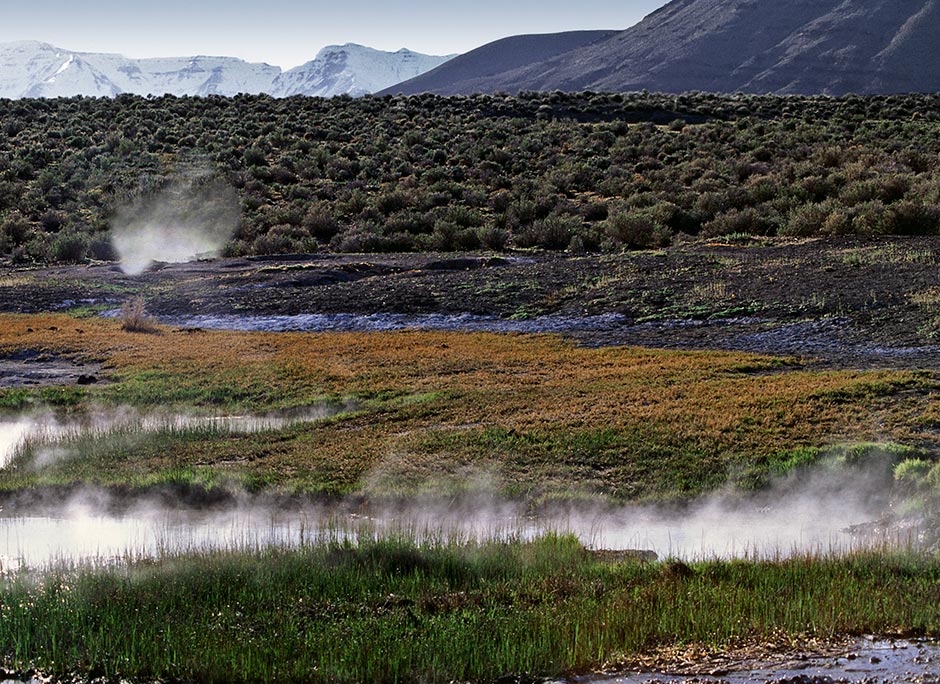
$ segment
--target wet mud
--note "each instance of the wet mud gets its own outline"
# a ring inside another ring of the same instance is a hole
[[[935,684],[940,682],[940,643],[923,640],[885,640],[865,638],[836,653],[821,655],[794,653],[763,661],[758,659],[729,662],[725,659],[687,665],[672,673],[640,672],[617,675],[598,675],[568,680],[573,684],[725,684],[841,684],[845,683],[884,684]]]

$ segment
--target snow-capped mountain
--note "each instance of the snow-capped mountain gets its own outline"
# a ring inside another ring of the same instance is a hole
[[[285,72],[278,67],[265,64],[249,63],[237,58],[204,56],[172,58],[130,59],[120,55],[76,52],[34,41],[0,44],[0,97],[7,98],[75,96],[113,96],[123,93],[143,95],[234,95],[238,93],[265,93],[280,97],[299,94],[329,96],[347,93],[358,96],[377,91],[436,67],[450,58],[429,56],[408,51],[384,52],[352,44],[324,48],[313,61]]]
[[[360,45],[350,43],[340,46],[330,46],[323,48],[313,60],[282,74],[276,79],[274,95],[283,96],[295,94],[314,95],[327,97],[343,94],[358,96],[376,92],[395,84],[418,76],[446,62],[454,56],[430,56],[403,49],[393,53],[380,51]]]

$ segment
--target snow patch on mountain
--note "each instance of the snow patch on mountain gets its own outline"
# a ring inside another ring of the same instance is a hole
[[[430,56],[403,49],[393,53],[380,51],[357,44],[349,44],[324,47],[313,60],[282,74],[276,81],[274,95],[283,96],[298,94],[328,97],[343,94],[357,96],[377,92],[400,82],[413,78],[446,62],[454,56]]]
[[[424,55],[403,49],[393,53],[351,44],[324,48],[311,62],[285,72],[278,67],[260,63],[249,63],[237,58],[205,56],[170,58],[131,59],[115,54],[73,52],[35,40],[0,44],[0,97],[13,99],[25,97],[115,96],[120,94],[193,96],[267,93],[279,97],[301,94],[327,97],[342,94],[358,96],[374,92],[432,69],[450,58]]]

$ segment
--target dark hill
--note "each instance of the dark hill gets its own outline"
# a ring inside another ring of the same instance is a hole
[[[475,77],[466,72],[448,93],[536,90],[578,90],[687,92],[692,91],[822,94],[920,92],[940,92],[940,0],[674,0],[636,25],[614,36],[497,74],[480,71]]]
[[[521,35],[498,40],[461,55],[422,75],[389,88],[378,94],[406,94],[431,93],[449,95],[476,92],[494,92],[502,88],[488,86],[489,82],[498,83],[501,75],[551,59],[557,56],[604,40],[619,33],[612,30],[578,31],[550,34]]]

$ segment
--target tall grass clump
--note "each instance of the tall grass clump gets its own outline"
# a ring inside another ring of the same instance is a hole
[[[155,320],[147,314],[144,301],[141,297],[133,297],[125,302],[122,306],[120,314],[121,326],[123,330],[130,332],[153,333],[157,331],[157,326]]]
[[[205,682],[406,682],[491,681],[507,674],[555,677],[628,660],[660,647],[700,644],[719,648],[762,640],[816,638],[865,633],[940,634],[940,560],[901,549],[857,552],[841,556],[803,555],[784,560],[681,563],[610,562],[583,549],[572,536],[550,535],[528,542],[511,539],[480,542],[439,537],[424,541],[408,535],[335,535],[297,550],[272,549],[198,553],[106,567],[62,566],[43,572],[20,572],[1,589],[0,650],[13,667],[67,675],[195,680]]]

